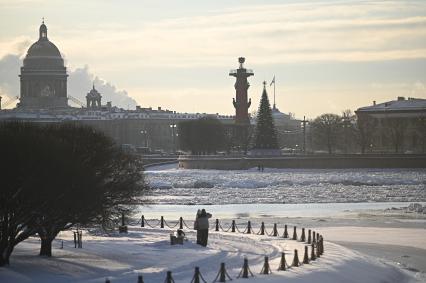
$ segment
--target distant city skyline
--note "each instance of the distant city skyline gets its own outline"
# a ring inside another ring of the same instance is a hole
[[[80,74],[85,70],[86,76],[74,76],[79,87],[69,91],[69,95],[76,95],[73,91],[89,91],[92,87],[87,78],[92,76],[104,81],[111,91],[124,98],[126,94],[143,107],[160,107],[183,112],[199,112],[233,114],[234,79],[228,76],[229,69],[238,68],[237,57],[246,56],[246,67],[254,70],[255,76],[250,78],[249,96],[253,102],[249,112],[257,110],[265,79],[269,83],[275,74],[277,107],[282,111],[295,113],[297,118],[314,117],[323,113],[340,113],[346,109],[355,110],[359,107],[394,99],[398,96],[426,98],[426,2],[422,1],[282,1],[278,0],[198,1],[192,0],[156,1],[82,1],[0,0],[0,23],[3,28],[0,32],[0,95],[19,96],[19,73],[7,64],[8,55],[23,56],[30,45],[38,39],[38,28],[44,16],[48,29],[48,37],[62,52],[69,72]],[[271,102],[273,98],[273,87],[267,89]],[[129,100],[123,99],[122,107],[126,108]]]

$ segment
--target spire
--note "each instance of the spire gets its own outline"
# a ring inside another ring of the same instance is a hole
[[[47,27],[44,22],[44,16],[42,19],[42,24],[40,25],[39,32],[39,40],[47,40]]]
[[[263,80],[264,90],[266,90],[266,86],[267,82],[265,80],[264,82]]]
[[[95,90],[94,80],[93,83],[93,90]]]

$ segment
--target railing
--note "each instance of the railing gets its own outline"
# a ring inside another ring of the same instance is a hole
[[[216,219],[211,230],[218,232],[226,232],[263,235],[286,238],[290,240],[298,241],[305,244],[304,249],[304,255],[302,260],[299,259],[298,250],[295,248],[292,263],[288,265],[284,252],[281,253],[280,262],[276,270],[279,271],[285,271],[290,268],[294,268],[309,264],[321,257],[324,253],[324,249],[323,236],[309,229],[306,237],[305,228],[301,229],[300,238],[297,233],[297,227],[293,225],[293,234],[290,239],[287,225],[284,225],[283,233],[279,233],[278,225],[274,223],[269,233],[263,221],[258,230],[254,229],[250,220],[242,224],[237,224],[234,219],[228,227],[224,228],[220,220]],[[136,224],[140,224],[142,228],[158,228],[165,229],[165,227],[172,229],[176,228],[194,230],[193,225],[191,226],[181,217],[176,221],[166,221],[162,215],[160,219],[155,219],[147,220],[143,214],[140,220]],[[220,265],[218,273],[212,282],[226,282],[232,280],[232,276],[228,273],[224,261]],[[248,264],[248,260],[245,256],[241,270],[235,278],[244,278],[255,277]],[[258,274],[267,275],[272,273],[272,269],[269,263],[270,256],[265,256],[263,266]],[[190,283],[194,283],[207,282],[202,275],[197,265],[194,270],[194,274]],[[175,283],[172,275],[172,271],[167,271],[164,283]],[[137,283],[144,283],[143,276],[139,275],[137,279]],[[105,283],[111,283],[110,279],[106,279]]]

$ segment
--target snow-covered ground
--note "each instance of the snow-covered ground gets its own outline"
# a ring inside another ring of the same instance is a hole
[[[325,242],[325,252],[323,256],[310,264],[284,271],[276,271],[279,264],[281,252],[285,251],[287,261],[291,263],[295,249],[299,249],[299,259],[303,259],[304,244],[296,241],[267,236],[211,232],[208,247],[204,248],[195,244],[195,233],[188,231],[187,235],[189,239],[183,246],[169,244],[169,230],[142,228],[132,226],[128,235],[95,235],[85,232],[83,239],[83,249],[74,249],[71,232],[62,232],[54,244],[54,256],[50,258],[41,258],[37,256],[40,241],[36,238],[32,238],[19,245],[12,257],[11,267],[0,268],[0,282],[41,282],[45,283],[78,282],[105,282],[105,278],[109,278],[112,282],[136,282],[139,274],[143,275],[145,282],[164,282],[166,271],[171,271],[176,282],[191,282],[195,265],[199,266],[202,274],[208,282],[212,282],[218,272],[220,263],[225,262],[228,272],[235,281],[262,282],[291,282],[308,283],[361,282],[365,283],[386,282],[414,282],[414,278],[408,273],[374,258],[363,255],[328,241]],[[235,279],[241,269],[244,257],[248,258],[250,267],[255,276],[251,279]],[[273,270],[272,275],[259,275],[265,255],[270,256],[270,265]],[[64,240],[64,248],[60,249],[61,240]]]

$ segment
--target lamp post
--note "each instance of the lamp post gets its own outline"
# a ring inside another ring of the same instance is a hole
[[[172,123],[171,125],[170,123],[170,127],[172,131],[172,137],[173,147],[172,149],[174,154],[176,152],[175,139],[175,130],[177,126],[175,123]]]
[[[140,132],[144,137],[144,143],[145,143],[144,145],[147,149],[148,145],[148,138],[147,140],[148,131],[146,130],[141,130]]]

